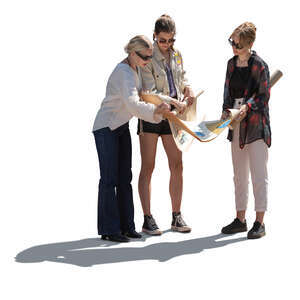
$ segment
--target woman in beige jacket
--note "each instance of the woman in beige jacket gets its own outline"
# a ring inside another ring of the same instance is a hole
[[[182,232],[190,232],[191,228],[187,226],[182,217],[180,210],[181,206],[183,182],[182,173],[182,153],[177,148],[172,136],[168,121],[164,120],[157,124],[150,123],[139,119],[138,128],[140,143],[141,158],[142,164],[139,179],[139,193],[144,214],[144,222],[142,231],[152,235],[160,235],[161,233],[151,213],[150,206],[151,184],[152,173],[154,169],[157,144],[159,136],[161,136],[164,149],[167,155],[171,175],[169,188],[172,204],[172,222],[171,226],[172,230]],[[195,100],[193,92],[187,82],[180,52],[174,49],[173,45],[175,41],[174,37],[176,32],[175,23],[169,16],[163,15],[155,22],[153,53],[153,60],[141,71],[142,83],[143,89],[152,93],[164,94],[176,99],[173,104],[182,111]],[[187,99],[183,103],[181,99]]]

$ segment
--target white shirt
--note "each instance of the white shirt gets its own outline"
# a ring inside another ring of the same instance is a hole
[[[94,124],[93,131],[106,127],[108,127],[113,130],[128,122],[133,116],[135,116],[146,121],[153,123],[158,123],[163,119],[157,116],[154,120],[154,115],[155,105],[141,102],[138,93],[141,88],[141,81],[139,78],[137,73],[127,64],[123,63],[119,63],[113,71],[108,80],[106,91],[106,95],[97,114]]]

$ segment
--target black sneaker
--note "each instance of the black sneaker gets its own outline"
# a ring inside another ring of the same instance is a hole
[[[144,223],[142,229],[142,231],[150,235],[161,235],[162,233],[159,229],[152,215],[144,215]]]
[[[235,218],[233,222],[226,226],[222,228],[221,232],[224,234],[232,234],[240,232],[244,232],[247,231],[247,226],[246,219],[244,223],[242,222],[237,218]]]
[[[172,220],[171,229],[174,231],[182,232],[183,233],[187,233],[191,232],[191,228],[185,223],[180,212],[179,213],[173,212],[172,215]]]
[[[265,225],[260,223],[261,222],[255,221],[252,228],[251,229],[248,233],[247,238],[250,239],[257,239],[262,237],[266,234],[265,229]]]
[[[107,240],[115,242],[128,242],[131,240],[125,236],[121,234],[114,234],[112,235],[102,235],[101,238],[103,240]]]
[[[129,238],[133,238],[137,239],[142,238],[142,235],[138,233],[134,230],[130,230],[132,231],[122,232],[123,235]]]

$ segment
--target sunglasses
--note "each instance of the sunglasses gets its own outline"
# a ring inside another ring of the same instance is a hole
[[[152,54],[151,56],[145,56],[136,51],[135,52],[142,60],[147,61],[153,58]]]
[[[239,50],[243,49],[245,47],[240,45],[239,44],[234,42],[234,39],[233,41],[230,37],[228,40],[229,44]]]
[[[162,38],[161,38],[157,40],[159,41],[158,42],[162,44],[167,44],[165,43],[172,44],[177,40],[173,38],[167,40]]]

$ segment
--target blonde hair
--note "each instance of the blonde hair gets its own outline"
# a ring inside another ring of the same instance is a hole
[[[138,52],[141,51],[145,49],[152,49],[152,47],[153,47],[151,42],[146,36],[142,35],[138,35],[132,38],[131,38],[127,45],[124,48],[124,49],[127,54],[131,54],[129,53],[136,51]]]
[[[254,24],[250,22],[244,22],[244,23],[238,26],[233,32],[231,36],[232,38],[235,34],[235,36],[239,37],[240,41],[239,43],[244,46],[247,46],[251,44],[255,41],[256,35],[256,28]]]

